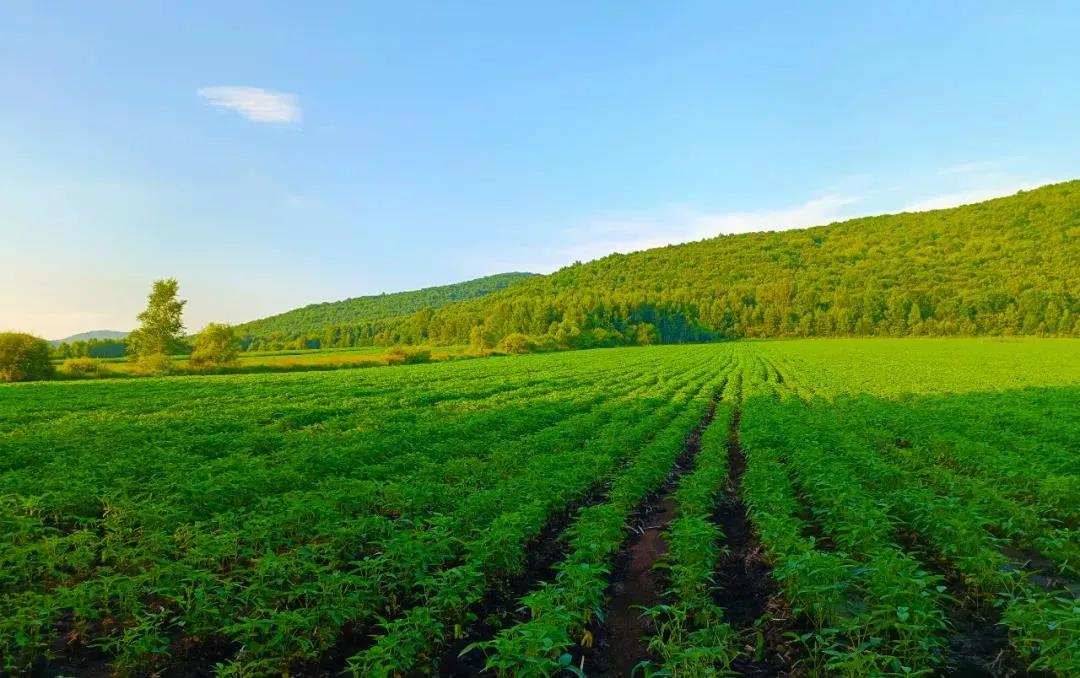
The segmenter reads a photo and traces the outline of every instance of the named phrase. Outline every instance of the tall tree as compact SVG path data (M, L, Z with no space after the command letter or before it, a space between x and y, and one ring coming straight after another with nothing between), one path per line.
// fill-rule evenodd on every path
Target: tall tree
M145 366L157 369L168 364L168 353L179 344L183 330L182 312L186 301L178 299L178 282L171 278L154 282L148 301L147 308L137 316L141 324L139 328L133 331L127 338L129 352L135 360Z

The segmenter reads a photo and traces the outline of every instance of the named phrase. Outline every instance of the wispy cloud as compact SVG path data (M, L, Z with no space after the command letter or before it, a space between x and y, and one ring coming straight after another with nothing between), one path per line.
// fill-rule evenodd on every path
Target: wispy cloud
M671 208L661 213L621 217L606 217L587 220L562 232L563 244L548 248L532 248L518 252L483 253L485 257L496 259L495 268L549 272L575 261L589 261L615 253L627 253L728 234L793 229L828 223L854 216L849 208L861 200L858 196L826 195L786 208L749 211L707 212L685 208Z
M937 176L946 176L967 175L992 173L1000 170L1005 163L1005 160L990 160L986 161L980 161L957 164L942 168L937 171Z
M233 86L215 86L201 88L196 92L212 106L234 111L253 121L263 123L287 124L301 121L302 112L295 94L277 92L255 87Z
M601 219L590 221L566 232L570 240L575 241L574 249L584 253L595 251L599 253L621 252L625 253L674 243L692 241L719 235L800 228L829 222L845 217L848 207L861 199L855 196L827 195L787 208L748 211L704 212L682 208L672 209L663 214L627 219Z
M994 185L996 186L948 193L918 200L903 207L901 211L912 212L951 208L1015 194L1019 191L1032 189L1049 182L1042 181L1038 182L1025 182Z
M589 261L615 253L627 253L727 234L794 229L826 224L865 215L923 211L948 208L1015 194L1064 179L1060 177L1005 171L1006 160L973 162L929 171L905 181L882 181L870 176L845 178L843 185L806 201L786 207L767 207L759 210L705 211L689 207L674 207L654 212L625 215L603 215L578 221L575 226L554 234L551 246L470 250L460 256L475 263L476 268L494 273L506 270L526 270L542 273L552 272L575 261Z

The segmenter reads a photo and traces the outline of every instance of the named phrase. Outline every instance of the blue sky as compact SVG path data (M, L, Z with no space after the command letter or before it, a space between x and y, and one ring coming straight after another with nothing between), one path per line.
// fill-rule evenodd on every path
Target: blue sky
M810 225L863 214L948 206L1080 176L1079 4L1062 2L640 3L307 3L113 2L52 4L25 1L0 6L0 329L27 329L51 338L97 328L130 329L154 277L178 277L192 330L210 321L240 322L307 303L446 283L507 270L550 271L578 259L729 232Z

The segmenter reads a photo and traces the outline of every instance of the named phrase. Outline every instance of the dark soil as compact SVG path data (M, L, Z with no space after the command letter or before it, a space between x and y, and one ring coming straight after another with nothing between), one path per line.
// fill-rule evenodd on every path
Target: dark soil
M567 547L562 537L572 518L581 509L605 501L608 487L597 488L584 500L562 512L551 521L529 548L524 572L508 581L504 587L489 590L480 604L471 610L476 620L466 628L462 638L450 644L439 658L437 675L449 677L477 676L483 672L485 657L481 651L473 651L460 656L466 647L475 642L492 638L499 630L509 624L527 620L528 612L518 609L519 599L537 587L539 583L553 581L556 573L553 566L565 557Z
M700 448L701 435L715 415L715 399L700 423L687 438L684 449L660 491L650 496L636 512L629 537L617 559L608 593L609 602L604 612L604 623L594 623L592 630L594 647L581 650L575 660L590 677L623 677L631 675L635 666L650 657L647 647L647 638L653 630L649 619L642 616L642 609L661 603L662 583L653 567L668 551L662 535L677 514L677 504L672 498L679 477L692 468L694 458Z
M1000 552L1012 561L1011 568L1024 573L1028 582L1048 592L1053 592L1065 590L1076 596L1080 596L1080 580L1063 575L1059 572L1055 563L1036 552L1024 549L1004 548Z
M728 551L718 565L714 600L725 612L725 619L732 627L746 635L748 656L739 657L732 667L741 676L787 676L793 674L793 668L803 650L785 634L796 630L796 622L771 575L772 568L763 557L761 547L748 519L746 507L740 494L741 478L746 468L746 459L739 442L738 434L742 410L737 408L732 418L728 447L729 477L724 499L718 505L714 519L723 531Z
M648 657L645 638L653 629L648 619L642 616L642 609L658 605L661 601L661 591L652 566L668 553L662 534L677 514L677 503L669 497L664 497L644 518L647 523L639 526L640 532L627 551L625 567L621 569L621 578L613 584L611 601L606 612L607 624L603 641L606 652L593 658L597 668L608 663L610 675L629 676L635 665ZM589 670L591 676L595 671Z
M978 678L1019 677L1040 677L1053 675L1028 671L1025 664L1010 646L1006 627L1000 624L1001 610L970 594L959 572L948 562L931 553L920 540L919 534L901 528L896 534L897 542L908 552L919 558L928 571L943 577L947 595L956 601L946 607L946 616L950 626L950 634L944 675Z

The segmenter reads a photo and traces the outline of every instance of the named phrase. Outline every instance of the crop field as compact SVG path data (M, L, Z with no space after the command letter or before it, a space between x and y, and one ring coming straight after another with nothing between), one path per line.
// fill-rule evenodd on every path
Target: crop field
M315 676L782 675L1080 675L1080 340L839 339L731 343L594 350L340 371L16 384L0 386L0 673L90 676Z

